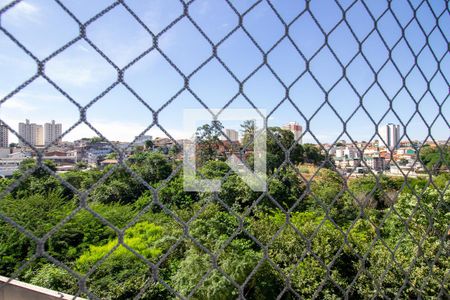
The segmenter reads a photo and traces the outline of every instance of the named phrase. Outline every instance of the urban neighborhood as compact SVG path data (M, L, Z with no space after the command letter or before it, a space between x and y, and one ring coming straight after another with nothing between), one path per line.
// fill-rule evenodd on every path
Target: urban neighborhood
M30 146L39 151L43 150L42 159L51 161L56 164L58 173L77 169L81 165L91 168L95 168L118 163L116 150L123 151L126 157L136 152L149 151L159 151L166 154L170 151L177 151L179 160L182 158L182 150L183 140L177 140L146 135L137 136L133 141L107 141L99 137L85 138L73 141L64 141L60 138L63 126L53 120L43 125L32 123L27 119L24 123L18 123L18 132L21 137L18 143L9 143L9 131L5 125L0 125L0 177L11 177L24 159L36 158L37 154ZM375 138L370 141L353 141L340 140L333 144L325 143L312 145L332 161L338 170L345 174L356 176L370 172L382 173L386 175L399 176L406 174L411 177L428 175L417 157L417 149L427 145L434 148L438 145L445 145L447 141L430 142L412 141L406 138L401 141L402 134L399 125L390 123L379 127L379 138ZM232 143L234 152L248 152L252 149L243 149L242 141L239 130L226 128L217 145L218 150L225 156L230 149L226 144ZM280 128L292 133L296 143L302 144L303 128L298 122L289 122Z

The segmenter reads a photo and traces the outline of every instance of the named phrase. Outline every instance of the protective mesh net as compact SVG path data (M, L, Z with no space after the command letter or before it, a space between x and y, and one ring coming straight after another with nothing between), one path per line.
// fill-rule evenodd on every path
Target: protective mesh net
M447 1L388 1L375 9L369 1L299 1L299 9L288 18L279 9L279 1L251 1L245 8L236 1L220 0L228 12L236 16L237 24L220 39L210 37L209 29L197 21L192 11L196 1L179 1L180 11L169 24L155 32L132 7L132 1L116 0L83 23L64 1L53 0L60 8L59 13L77 24L80 34L43 59L0 23L1 33L36 64L36 73L12 90L0 100L0 105L4 105L36 80L43 80L79 109L79 120L62 134L61 139L81 125L86 125L114 149L118 163L99 176L94 185L81 189L44 163L44 154L52 145L39 149L29 143L4 119L5 126L35 153L37 164L23 172L1 191L0 201L4 201L38 172L44 172L71 192L77 200L77 205L61 216L58 222L39 234L7 214L9 209L1 209L0 219L33 243L33 252L19 267L4 275L15 279L28 271L31 265L42 259L51 263L76 280L77 288L76 296L99 298L98 290L115 288L107 285L91 288L90 278L119 251L131 252L148 272L141 282L128 283L136 286L136 293L124 298L158 297L148 291L158 289L167 293L168 297L189 298L228 298L222 295L202 293L203 287L232 290L233 297L245 299L257 280L262 284L275 273L281 290L273 289L274 295L258 295L279 298L350 298L360 294L368 298L417 297L433 296L437 298L448 298L449 277L448 244L448 218L449 204L448 181L435 183L436 174L449 172L448 141L438 142L433 136L433 126L450 127L445 115L449 83L449 9ZM282 99L271 99L273 108L268 113L268 119L283 105L290 105L305 125L302 137L308 135L320 148L324 158L308 175L290 160L297 142L287 146L277 134L269 129L268 135L286 155L269 178L282 181L284 171L289 168L305 187L289 205L270 190L259 194L241 211L237 210L218 193L213 193L187 217L163 201L161 192L175 180L181 171L180 165L171 170L170 175L156 184L146 180L130 164L126 149L132 149L139 137L125 149L110 141L87 117L90 109L115 88L122 86L154 116L140 136L152 128L158 128L178 147L183 148L158 119L182 93L190 94L204 109L217 108L226 109L241 98L251 108L258 109L258 100L247 92L245 86L263 69L270 73L283 91ZM353 118L363 115L372 129L366 133L369 143L380 137L380 144L388 145L376 129L385 123L385 116L392 114L404 130L401 139L409 142L418 154L427 142L437 149L436 164L430 165L417 155L413 164L421 164L427 182L421 187L414 186L409 179L412 172L402 168L394 158L394 149L387 150L391 158L389 163L400 170L397 178L401 179L395 192L388 188L382 174L374 172L365 161L360 162L370 171L365 176L373 182L372 190L362 196L350 188L350 176L356 172L357 166L351 167L347 174L340 172L332 160L331 147L323 142L313 127L314 118L326 109L342 127L333 144L344 138L348 138L361 156L369 145L356 142L350 129ZM81 103L46 73L46 65L82 40L117 72L110 85L86 103ZM98 226L109 227L117 237L101 258L85 268L84 273L51 254L47 243L57 243L58 233L82 213L93 218ZM139 55L121 65L103 51L88 34L90 28L117 9L125 10L131 22L137 23L150 41ZM108 182L116 172L122 172L147 191L148 200L135 217L115 225L101 210L91 207L89 196ZM156 52L184 82L181 89L174 90L162 105L155 105L127 82L126 72ZM155 259L127 237L127 232L140 224L140 217L152 210L157 210L178 227L178 232L163 252ZM208 55L188 73L159 43L174 27L182 25L196 31L205 42L203 46ZM220 107L215 107L191 86L192 81L212 60L223 67L224 75L238 86L238 91ZM239 32L261 59L244 77L235 73L232 59L225 60L219 52ZM177 281L190 281L192 289L178 290L167 278L162 270L173 255L185 250L186 243L197 249L199 257L190 265L193 269L191 278L179 277ZM211 203L216 203L225 219L216 221L230 228L224 229L219 246L213 245L205 237L210 232L199 229L199 223L215 216L208 215ZM245 21L263 6L269 11L274 22L278 23L278 30L264 27L265 20L260 21L267 33L274 36L272 43L262 45L259 35ZM304 66L288 81L283 70L271 63L271 55L286 43L291 46L292 62ZM307 114L292 93L295 87L307 81L315 86L321 96L310 99L317 102L316 109ZM333 92L343 85L347 86L358 103L347 113L342 113L339 103L333 102ZM249 219L263 202L267 202L278 210L280 218L273 217L249 226ZM352 219L343 227L335 208L341 206L344 195L359 208ZM329 183L322 173L324 169L329 170L337 183L337 191L328 202L324 194L316 193L318 181L324 188ZM376 118L364 99L374 92L387 103L385 112ZM323 212L313 221L304 219L296 213L307 199ZM340 30L346 31L356 51L343 55L334 36ZM407 130L415 119L420 119L427 129L425 139L418 144ZM388 202L381 217L368 214L366 209L376 197ZM317 45L306 47L298 37L302 31L310 31L321 38ZM405 120L395 102L402 97L408 97L412 114ZM0 22L23 1L16 0L0 8ZM327 65L338 75L325 78L315 69L318 62ZM385 238L384 230L388 225L399 233L395 241ZM383 53L370 53L371 44L375 38L382 45ZM232 252L244 240L254 252ZM368 78L367 84L361 87L356 77L363 69ZM437 113L430 120L427 99L431 99ZM251 260L239 270L234 269L231 264ZM358 229L365 226L370 233L358 237ZM414 85L420 80L425 87L419 94ZM233 173L229 170L220 180L225 184ZM257 233L258 226L268 226L266 234ZM227 253L238 257L224 262L223 256ZM359 290L361 281L369 282L367 290ZM334 16L322 13L331 6L335 12ZM387 69L397 74L386 79L385 73ZM346 279L336 270L349 270ZM397 7L400 2L408 11L407 15ZM400 196L404 190L409 190L409 198ZM357 263L345 266L346 259ZM392 285L392 278L397 278L397 285ZM239 198L242 191L237 191L234 197ZM400 201L407 209L399 209ZM443 86L447 93L439 93Z

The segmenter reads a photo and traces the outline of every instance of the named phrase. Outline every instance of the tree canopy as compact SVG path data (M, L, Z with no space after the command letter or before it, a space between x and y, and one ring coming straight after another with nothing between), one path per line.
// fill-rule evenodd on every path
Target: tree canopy
M10 276L19 270L19 279L48 288L72 294L78 293L79 283L76 274L83 276L88 274L87 287L90 294L101 299L130 299L140 293L142 299L171 299L175 297L167 286L177 291L181 296L196 299L230 299L244 295L246 299L303 298L335 299L398 298L406 299L446 297L450 288L448 278L450 262L447 252L449 246L450 192L448 188L449 177L440 152L434 148L424 147L420 159L435 171L430 178L399 178L370 174L355 178L346 178L324 162L325 158L317 146L296 144L291 132L278 128L271 128L267 143L269 153L266 192L255 192L221 159L214 157L216 148L207 151L198 170L204 178L221 180L221 190L215 193L184 191L182 173L175 153L162 153L149 147L133 154L124 161L128 169L120 165L70 171L58 175L80 192L75 192L45 168L37 168L34 159L24 161L12 179L0 179L0 190L11 189L0 201L0 242L0 274ZM216 145L219 131L208 125L199 130L207 148ZM44 252L65 265L56 264L45 257L34 257L38 246L31 236L45 237ZM304 162L316 169L305 179L298 169ZM249 137L254 127L251 122L245 122L243 129ZM56 170L54 164L46 161L45 165L51 170ZM17 185L13 182L34 170ZM286 149L292 162L286 164Z

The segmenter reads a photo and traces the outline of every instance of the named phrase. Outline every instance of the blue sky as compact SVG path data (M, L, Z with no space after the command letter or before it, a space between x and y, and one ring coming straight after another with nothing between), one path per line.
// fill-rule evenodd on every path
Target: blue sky
M435 139L447 139L449 131L450 102L449 98L450 58L448 47L450 36L450 14L445 0L430 1L431 8L425 3L419 7L420 1L411 1L418 17L410 23L414 11L405 0L393 0L391 8L400 25L389 11L376 23L381 36L375 32L368 36L374 26L369 12L377 19L386 9L388 1L356 1L338 1L344 9L352 5L346 16L347 23L342 23L328 36L328 45L310 60L309 70L294 84L295 79L305 71L306 64L297 47L307 60L326 42L322 31L329 32L343 17L334 0L311 1L310 11L291 23L304 8L304 1L272 0L272 4L289 28L290 39L284 38L267 56L267 63L277 75L278 80L266 65L262 67L242 86L244 93L256 106L270 112L289 94L288 98L270 116L268 125L277 126L295 120L305 127L306 121L292 103L309 119L327 97L313 77L322 85L331 104L345 121L361 102L377 123L408 123L406 131L410 138L424 140L432 123L431 134ZM125 81L155 111L162 109L158 121L175 139L188 136L182 127L183 109L203 107L186 89L165 106L184 86L184 78L156 51L151 51L125 71ZM78 24L52 0L24 0L1 15L1 26L25 46L39 59L43 59L79 35ZM85 105L117 80L117 72L85 40L79 40L45 64L45 74L81 105ZM243 18L243 26L259 45L259 50L240 27L217 48L218 55L238 80L242 81L264 61L261 51L268 52L284 34L285 28L267 2L262 0ZM0 118L16 130L17 123L27 118L33 122L44 123L53 119L63 124L64 131L79 119L79 110L44 79L38 78L0 105ZM121 69L153 45L152 38L122 5L118 5L87 27L87 37ZM87 111L87 119L110 140L130 141L145 130L152 120L152 113L119 83ZM188 75L212 55L212 47L186 16L159 37L158 46L184 75ZM251 108L244 95L238 95L239 85L215 57L190 78L190 88L209 107L219 109L237 95L228 108ZM197 0L189 5L189 14L214 44L219 42L238 25L239 19L231 8L223 0ZM0 100L36 73L36 63L0 31ZM183 13L182 0L126 0L127 4L154 34L158 34ZM333 142L343 130L342 124L330 106L326 105L311 119L310 129L321 142ZM114 2L105 0L66 0L62 2L81 22L85 22ZM375 132L375 126L361 107L347 124L347 131L355 140L369 140ZM95 135L86 125L79 125L64 138L68 140ZM330 47L343 65L347 65L354 56L359 54L346 69L347 78L331 89L342 73L342 68L332 53ZM230 1L239 12L244 12L256 2L248 0ZM156 126L146 133L155 136L165 136ZM405 36L393 49L389 62L389 51L402 35L402 26ZM378 72L378 84L367 90L375 80L372 68ZM303 139L307 143L315 140L307 133ZM12 1L0 0L0 9ZM396 115L389 111L391 99ZM428 35L428 46L421 50L427 42L422 30ZM433 28L436 22L437 15L440 30ZM414 54L421 70L414 66ZM357 40L363 41L360 54ZM321 29L314 23L314 18L321 24ZM404 86L401 78L407 75ZM421 115L415 114L417 105ZM371 63L370 68L363 56ZM440 113L438 103L443 105Z

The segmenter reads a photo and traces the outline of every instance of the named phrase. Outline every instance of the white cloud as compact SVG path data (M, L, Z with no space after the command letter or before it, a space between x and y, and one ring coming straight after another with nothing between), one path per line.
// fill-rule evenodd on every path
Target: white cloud
M20 101L24 101L24 99L35 102L49 102L51 103L65 101L70 101L66 99L63 95L59 95L47 93L26 92L21 92L20 95L13 98L11 99L19 99Z
M11 109L25 111L29 112L37 109L37 107L30 105L29 102L19 98L14 98L8 100L2 104L1 104L0 108L1 108L0 112L4 112L4 109Z
M64 55L58 56L51 60L46 66L46 74L53 80L60 84L67 85L78 88L100 84L107 81L115 76L115 71L105 63L104 63L99 55L95 54L93 49L90 48L82 43L79 43L70 50Z
M28 1L22 1L17 4L7 11L6 15L8 19L14 23L15 25L19 25L25 20L35 23L40 23L41 19L40 8L32 4Z
M38 104L46 103L46 105L51 104L57 102L61 102L65 101L70 102L64 96L60 95L53 94L47 93L45 94L41 92L22 91L17 94L0 105L0 113L10 115L17 114L21 114L24 112L30 112L35 111L39 109L39 105L33 105L33 103ZM6 95L6 93L0 90L0 95Z
M91 68L76 68L78 69L67 67L71 64L75 64L68 61L64 62L60 62L53 70L52 73L51 78L58 82L65 84L69 84L78 87L82 87L90 83L98 82L100 77L95 76L94 72L93 67L89 66Z

